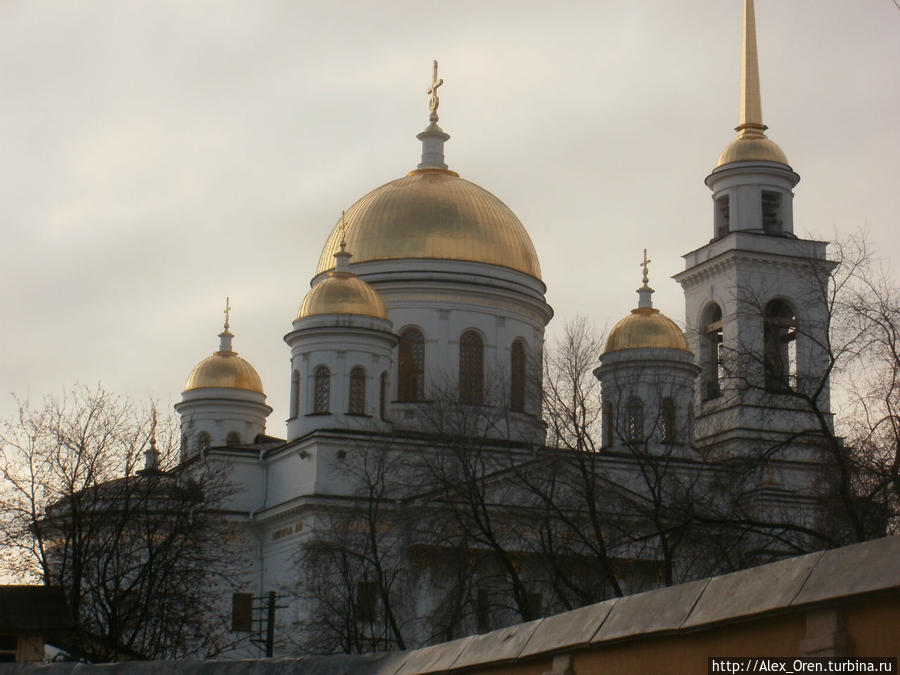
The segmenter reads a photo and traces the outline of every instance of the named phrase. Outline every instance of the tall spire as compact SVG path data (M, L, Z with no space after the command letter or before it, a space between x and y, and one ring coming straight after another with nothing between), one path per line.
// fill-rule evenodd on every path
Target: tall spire
M451 137L438 126L438 114L439 98L437 94L438 89L443 83L443 79L438 77L438 62L434 59L433 64L432 84L425 90L429 97L429 124L424 131L418 134L417 138L422 141L422 157L418 169L432 168L447 169L448 167L444 161L443 144Z
M743 132L747 129L752 128L762 131L768 128L763 124L762 117L761 100L755 22L755 16L753 0L745 0L743 24L742 75L740 123L736 130Z
M764 134L767 128L762 119L762 114L755 20L754 0L745 0L744 5L742 51L741 96L739 125L735 129L738 133L737 137L721 154L717 163L717 167L734 162L760 160L788 164L787 159L780 147Z
M226 296L226 303L224 312L225 316L224 329L218 336L220 339L219 353L232 353L232 342L233 334L229 331L230 325L230 313L231 309L230 302L230 298Z

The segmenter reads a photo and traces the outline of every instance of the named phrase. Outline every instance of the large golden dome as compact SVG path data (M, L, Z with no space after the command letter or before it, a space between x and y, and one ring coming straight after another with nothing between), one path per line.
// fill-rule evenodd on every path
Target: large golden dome
M217 351L211 356L203 360L193 369L188 378L185 387L185 391L203 388L229 388L240 389L264 394L263 386L260 377L252 365L232 351Z
M507 267L540 279L540 267L535 249L524 227L512 211L499 199L479 186L460 178L455 172L439 168L422 168L371 191L346 210L344 229L339 221L331 233L321 253L317 274L335 267L334 254L339 251L343 233L348 250L353 252L354 262L399 259L441 259L475 261Z
M618 322L609 335L605 347L605 353L620 351L628 349L651 348L660 348L675 349L691 352L683 331L670 319L652 307L640 307L632 310L631 314Z
M314 315L331 314L351 314L372 316L387 319L387 311L380 294L365 282L354 274L346 271L336 271L311 289L304 299L297 317L299 319Z

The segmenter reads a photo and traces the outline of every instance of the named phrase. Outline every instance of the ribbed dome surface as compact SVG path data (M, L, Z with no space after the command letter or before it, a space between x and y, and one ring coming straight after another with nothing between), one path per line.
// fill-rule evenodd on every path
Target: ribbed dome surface
M193 369L188 378L185 387L185 391L203 388L230 388L246 390L264 394L263 386L260 377L252 365L232 351L217 351L211 356L203 360Z
M628 349L649 348L664 348L691 351L682 330L670 319L653 307L647 308L636 308L613 328L607 340L604 353L619 351Z
M387 311L380 294L356 275L346 272L336 272L312 288L305 297L298 314L298 319L314 315L329 314L351 314L373 316L387 320Z
M535 249L525 229L512 211L495 196L451 171L439 169L421 169L372 191L353 204L344 216L346 248L353 252L354 263L376 260L407 259L441 259L475 261L504 266L540 279L540 267ZM317 269L321 273L334 267L334 254L340 250L342 228L339 220L324 246Z

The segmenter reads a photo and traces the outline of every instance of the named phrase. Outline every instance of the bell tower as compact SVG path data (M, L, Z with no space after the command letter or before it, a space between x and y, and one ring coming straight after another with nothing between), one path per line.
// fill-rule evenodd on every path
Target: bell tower
M695 436L698 447L729 443L730 452L741 453L741 443L793 444L821 432L821 418L830 423L828 332L829 328L828 279L834 264L826 259L827 242L801 239L794 234L793 191L799 180L780 147L766 136L762 115L753 0L745 0L740 118L736 137L725 149L705 182L712 192L712 237L708 243L685 255L685 270L675 276L685 292L687 335L701 370L695 404Z

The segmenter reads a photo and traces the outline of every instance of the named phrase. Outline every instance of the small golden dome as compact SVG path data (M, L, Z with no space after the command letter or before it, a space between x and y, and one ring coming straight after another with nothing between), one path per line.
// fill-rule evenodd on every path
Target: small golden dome
M264 394L263 386L260 377L252 365L232 351L217 351L211 356L203 360L193 369L188 378L185 387L185 391L203 388L229 388L240 389Z
M764 161L775 162L788 165L788 161L785 154L776 143L761 133L758 136L754 135L740 136L730 143L723 151L719 157L716 166L717 168L729 163L747 161Z
M360 199L347 210L344 227L338 222L324 246L317 269L319 274L335 267L334 254L338 252L343 237L356 262L396 259L441 259L475 261L507 267L540 279L540 267L534 247L524 227L512 211L499 199L479 186L460 178L455 172L437 168L423 168L411 172L406 176L375 189Z
M307 294L303 301L297 317L299 319L315 315L328 314L351 314L371 316L384 319L388 318L387 311L380 294L364 281L351 272L337 271L313 287Z
M632 310L631 314L618 322L609 335L605 347L604 353L619 351L628 349L651 348L659 348L676 349L690 352L689 346L682 330L670 319L653 307L640 307Z

